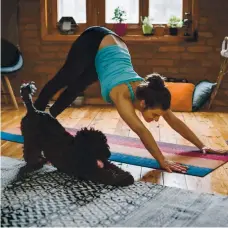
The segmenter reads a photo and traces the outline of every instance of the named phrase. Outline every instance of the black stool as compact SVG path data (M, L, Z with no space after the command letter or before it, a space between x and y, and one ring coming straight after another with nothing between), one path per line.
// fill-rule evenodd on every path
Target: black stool
M7 105L8 101L6 94L9 94L16 109L18 109L18 105L8 76L9 75L18 71L22 68L23 64L23 58L21 53L16 46L11 43L5 39L1 38L1 75L2 81L1 79L2 94ZM6 84L8 89L8 93L6 90L4 86L4 80Z

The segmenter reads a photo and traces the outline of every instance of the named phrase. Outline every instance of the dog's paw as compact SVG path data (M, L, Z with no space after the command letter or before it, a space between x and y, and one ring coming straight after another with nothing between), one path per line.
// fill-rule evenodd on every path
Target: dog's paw
M34 165L28 164L24 165L26 166L21 167L18 174L23 177L24 176L25 176L30 173L40 169L43 167L43 164L39 163L35 164L32 164Z
M30 161L29 163L27 162L25 166L21 168L21 172L27 173L35 171L40 169L43 168L44 164L48 162L47 161L46 158L42 157L38 159L36 160L38 161L31 163Z
M93 181L94 182L102 184L115 186L119 186L123 187L124 186L128 186L134 183L134 179L132 175L130 173L123 170L113 164L111 164L108 168L107 165L103 168L99 168L91 173L86 175L84 175L84 179Z

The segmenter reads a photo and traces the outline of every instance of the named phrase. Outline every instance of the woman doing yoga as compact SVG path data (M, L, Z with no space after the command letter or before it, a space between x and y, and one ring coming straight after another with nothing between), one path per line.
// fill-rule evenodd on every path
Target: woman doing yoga
M35 103L36 108L44 111L49 101L60 89L65 88L64 92L62 93L50 109L50 113L55 117L65 110L76 98L80 94L90 85L99 79L101 87L101 93L104 100L113 104L116 108L120 116L134 132L138 135L145 147L149 152L158 162L161 168L169 172L175 171L186 173L187 167L177 163L168 160L164 157L151 133L136 114L136 110L140 111L143 117L147 122L158 121L162 116L173 129L200 149L203 153L212 152L222 152L207 147L183 122L174 115L170 109L171 96L169 91L165 86L162 77L158 74L153 74L144 79L137 74L134 70L131 61L131 57L125 42L116 34L110 30L104 27L94 26L87 29L82 33L72 45L65 62L63 66L57 73L44 87L41 91L38 98Z

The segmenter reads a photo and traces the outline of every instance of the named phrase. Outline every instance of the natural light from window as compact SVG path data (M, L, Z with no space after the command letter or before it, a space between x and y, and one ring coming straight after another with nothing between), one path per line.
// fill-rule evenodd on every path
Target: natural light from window
M63 16L69 16L73 17L77 24L78 23L86 23L86 0L58 0L57 5L57 18L58 22Z
M155 24L167 24L170 17L172 16L176 16L181 18L182 19L183 0L149 0L149 16L152 20L152 23Z
M149 16L152 20L152 24L166 24L171 16L176 16L182 18L183 0L149 0ZM114 11L118 6L122 9L126 11L126 19L125 23L134 24L139 23L139 8L139 0L105 0L105 23L117 23L112 19L114 15ZM66 16L72 16L77 23L86 23L86 0L58 0L58 13L57 20L59 21L61 17Z

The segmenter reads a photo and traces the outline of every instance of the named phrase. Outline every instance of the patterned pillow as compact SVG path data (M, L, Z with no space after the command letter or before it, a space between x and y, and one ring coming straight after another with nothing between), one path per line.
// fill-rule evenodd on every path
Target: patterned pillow
M197 111L201 109L206 103L210 98L211 94L213 90L217 84L218 83L212 83L206 80L202 80L204 81L200 81L197 85L196 83L195 89L193 95L193 104L192 109L193 111Z

